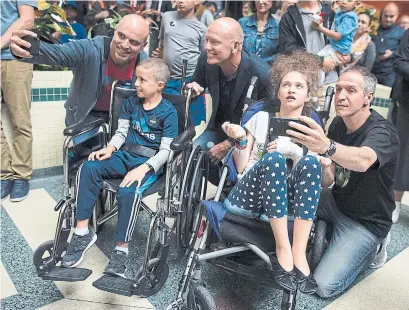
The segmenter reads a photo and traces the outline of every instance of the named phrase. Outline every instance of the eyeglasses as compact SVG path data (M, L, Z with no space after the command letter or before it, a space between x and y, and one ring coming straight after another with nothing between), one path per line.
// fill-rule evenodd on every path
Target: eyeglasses
M136 47L140 46L145 43L140 41L139 41L135 39L129 39L125 34L120 31L117 32L117 33L120 40L123 41L128 39L128 40L130 44L131 45Z

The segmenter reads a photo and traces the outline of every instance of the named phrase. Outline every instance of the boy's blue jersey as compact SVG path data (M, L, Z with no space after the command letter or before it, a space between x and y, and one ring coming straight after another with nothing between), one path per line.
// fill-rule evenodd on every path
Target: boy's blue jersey
M170 138L175 138L178 134L178 119L177 112L171 102L163 98L157 107L151 110L145 110L143 107L143 101L134 94L123 103L119 119L129 120L130 125L126 139L125 144L139 144L158 150L163 137Z

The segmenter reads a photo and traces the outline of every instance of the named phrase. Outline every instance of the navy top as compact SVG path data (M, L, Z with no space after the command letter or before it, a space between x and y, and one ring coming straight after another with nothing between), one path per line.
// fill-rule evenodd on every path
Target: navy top
M175 138L178 134L178 119L177 112L172 103L165 99L162 99L158 106L151 110L145 110L143 107L142 100L135 95L133 95L124 101L119 118L130 121L130 125L126 139L125 144L138 144L158 150L161 143L161 138Z

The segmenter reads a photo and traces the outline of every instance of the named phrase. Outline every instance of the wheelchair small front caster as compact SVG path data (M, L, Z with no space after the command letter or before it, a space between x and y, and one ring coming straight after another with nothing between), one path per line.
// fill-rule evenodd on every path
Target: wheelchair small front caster
M148 261L146 278L147 276L146 284L141 293L141 297L148 297L153 295L157 293L163 287L166 282L169 275L169 267L167 263L164 264L162 272L158 275L157 269L159 265L160 260L159 258L155 258ZM138 270L135 278L138 280L142 277L143 270L142 267Z
M211 294L205 287L201 286L198 286L194 288L190 288L190 289L187 296L187 304L189 309L196 310L217 310L216 305L213 298Z
M46 265L48 263L52 260L53 252L54 240L50 240L43 243L39 246L38 246L34 252L33 257L33 263L37 270L38 271L45 271Z

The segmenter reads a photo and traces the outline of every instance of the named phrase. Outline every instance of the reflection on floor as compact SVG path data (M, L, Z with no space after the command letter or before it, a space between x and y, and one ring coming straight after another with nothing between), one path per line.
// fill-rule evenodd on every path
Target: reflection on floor
M164 287L158 294L147 299L135 297L129 298L99 291L92 286L92 282L100 276L107 263L110 253L114 246L113 235L116 219L107 222L99 233L96 245L90 249L82 266L92 269L94 273L83 283L65 283L44 281L37 277L35 269L32 264L32 252L42 242L52 239L57 218L57 214L53 209L55 202L62 197L62 176L56 175L45 178L37 178L31 181L31 191L27 199L19 203L2 202L1 215L1 309L133 309L164 309L175 296L181 274L186 262L185 258L181 258L174 245L169 258L170 274ZM399 223L393 227L391 244L388 251L390 261L382 268L375 272L368 270L362 274L354 287L338 299L324 300L314 296L297 296L297 309L400 309L409 309L409 295L406 290L409 285L409 270L406 265L409 260L409 220L409 198L407 194ZM247 310L252 309L280 309L281 292L267 288L234 275L230 275L210 265L205 265L203 271L204 278L217 303L219 309ZM148 225L148 217L142 214L138 220L131 249L131 275L134 275L139 267L145 242ZM151 197L150 203L155 204L155 197Z

